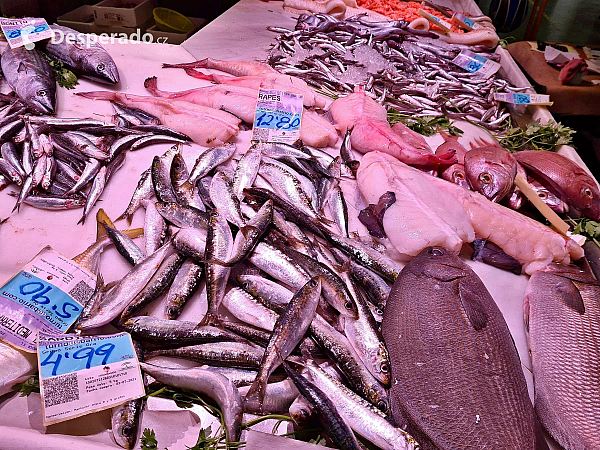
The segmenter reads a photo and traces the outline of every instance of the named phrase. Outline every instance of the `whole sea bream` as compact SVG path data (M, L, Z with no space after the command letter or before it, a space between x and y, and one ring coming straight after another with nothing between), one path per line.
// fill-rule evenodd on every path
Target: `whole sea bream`
M54 37L46 43L45 50L50 57L63 63L75 72L80 74L84 77L99 82L109 84L114 84L119 83L120 78L116 64L110 55L99 43L94 40L90 39L88 35L84 34L70 28L54 24L51 27L54 33Z
M538 417L553 438L567 450L587 450L600 449L600 283L591 275L574 266L551 264L545 270L534 273L528 283L524 301L524 318L532 362L535 392L534 404Z
M518 354L503 316L478 276L459 258L447 250L439 247L428 247L407 264L396 280L386 305L382 326L382 333L388 349L392 366L392 385L390 396L392 416L400 424L408 421L408 430L424 449L522 449L546 448L543 438L538 442L535 413L529 397Z
M42 53L36 49L28 50L23 47L12 48L7 47L1 56L1 66L3 74L11 88L26 106L37 113L48 114L54 114L56 105L56 83L54 74L52 69Z

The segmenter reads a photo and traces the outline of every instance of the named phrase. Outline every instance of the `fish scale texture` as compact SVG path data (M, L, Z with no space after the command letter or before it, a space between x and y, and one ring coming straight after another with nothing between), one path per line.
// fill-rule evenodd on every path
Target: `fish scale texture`
M526 293L526 319L528 310L529 331L528 335L535 383L535 407L542 424L566 450L591 450L600 448L600 286L592 281L585 283L568 280L558 274L539 272L531 276ZM585 309L583 315L563 301L566 295L573 295L574 286L580 293ZM573 285L570 289L566 287L569 283Z
M445 250L436 248L438 255L432 255L429 248L424 250L404 268L393 287L384 314L382 332L389 351L392 365L392 387L390 392L393 418L401 423L406 419L409 424L408 430L425 449L536 449L535 417L518 355L501 312L477 275L457 257ZM465 311L464 302L485 313L488 322L480 329L475 329Z

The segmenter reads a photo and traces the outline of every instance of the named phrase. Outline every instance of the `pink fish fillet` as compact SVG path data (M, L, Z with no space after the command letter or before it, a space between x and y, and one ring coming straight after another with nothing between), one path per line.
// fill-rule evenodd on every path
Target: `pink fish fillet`
M423 136L416 132L412 130L403 123L398 121L396 124L392 126L392 130L398 135L406 142L413 147L426 153L433 153L433 151L426 141Z
M254 75L235 77L213 74L208 75L193 69L185 69L186 73L195 78L213 82L215 83L246 87L257 89L261 88L268 89L280 90L303 95L303 104L307 107L315 107L324 108L326 103L320 96L316 95L314 91L301 79L287 75L279 74L280 73Z
M162 91L157 88L157 77L151 77L145 80L144 85L153 96L169 99L173 99L185 101L212 108L224 110L238 117L246 123L253 123L257 100L258 90L247 87L219 84L184 91L174 92Z
M397 200L388 208L383 217L383 227L394 248L402 255L409 257L415 256L423 249L429 246L441 246L456 253L460 251L463 243L474 240L475 234L470 219L456 198L430 182L431 177L402 163L392 156L382 152L370 152L362 158L357 174L357 180L360 191L367 203L376 204L381 196L388 191L394 191Z
M234 85L218 84L195 89L177 92L162 91L158 89L156 76L146 79L144 86L156 97L179 100L226 111L238 117L247 123L253 123L258 95L258 89ZM304 109L300 134L301 139L305 144L315 147L334 146L338 138L336 128L321 115L313 111Z
M258 75L268 73L278 73L266 63L247 61L226 61L209 58L203 59L189 63L171 64L164 63L162 68L172 68L195 69L203 68L208 69L213 69L228 73L237 76Z
M220 144L225 142L238 133L241 120L230 113L185 101L144 96L133 95L107 91L96 91L75 94L86 98L117 101L131 107L138 108L159 117L162 124L188 135L199 145Z
M450 164L456 162L453 151L442 155L435 155L430 152L423 151L409 144L400 136L394 132L386 120L373 119L368 117L361 117L355 124L352 130L351 139L352 148L362 153L366 153L374 151L379 151L387 153L407 164L423 166L433 166L441 164Z
M566 264L579 259L584 256L583 249L571 239L565 237L542 224L517 212L489 200L479 193L464 189L459 186L439 178L428 177L433 184L459 201L469 216L477 238L485 238L500 247L504 252L518 260L523 266L524 271L530 275L554 262Z
M335 126L344 136L347 130L352 128L360 118L367 117L378 120L387 120L387 112L385 108L376 102L366 94L363 88L356 88L354 93L348 95L335 100L330 106L329 111L333 119Z

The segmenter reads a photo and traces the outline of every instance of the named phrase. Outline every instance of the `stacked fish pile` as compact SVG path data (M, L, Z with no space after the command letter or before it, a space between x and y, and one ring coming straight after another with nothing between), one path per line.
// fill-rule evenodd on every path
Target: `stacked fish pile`
M280 33L269 57L269 63L280 72L301 78L315 87L335 93L348 93L361 84L384 105L402 113L418 116L439 116L445 113L448 117L468 119L491 130L500 130L510 115L505 106L493 99L495 92L518 92L528 88L513 87L510 83L494 74L487 79L469 72L451 62L463 50L477 52L486 58L493 60L499 57L487 47L452 44L436 39L437 35L408 28L408 21L371 22L359 15L342 21L324 14L304 15L299 16L295 31L273 26L268 29Z

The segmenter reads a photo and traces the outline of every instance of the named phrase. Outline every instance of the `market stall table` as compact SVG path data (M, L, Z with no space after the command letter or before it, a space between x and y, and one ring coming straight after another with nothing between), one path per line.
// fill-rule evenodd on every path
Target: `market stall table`
M207 85L207 82L193 79L180 70L160 68L163 62L179 63L207 57L231 60L255 60L264 58L275 35L266 30L267 26L293 27L294 15L282 11L280 2L263 3L257 0L243 0L180 46L134 43L121 44L117 43L105 46L116 62L121 72L121 84L116 88L128 93L146 95L143 83L147 77L157 75L160 89L181 90ZM0 218L10 217L8 221L0 226L0 245L3 257L0 263L0 283L4 283L43 247L47 244L70 258L81 252L95 239L96 226L93 216L100 206L114 219L125 209L141 172L148 168L154 155L163 153L169 145L156 145L128 154L124 166L117 172L84 226L76 225L82 211L78 210L57 213L22 207L20 214L10 214L15 200L4 192L0 192ZM0 398L0 448L67 448L74 445L89 449L116 448L110 433L109 412L105 411L48 427L42 427L39 395L35 394L25 398L9 394ZM481 263L467 261L481 278L499 306L514 338L522 363L530 394L533 398L531 369L523 323L522 301L528 278L524 275L518 276ZM180 411L163 412L174 408L171 402L153 398L140 426L154 428L161 448L180 449L194 445L200 426L204 427L215 419L197 408L196 415ZM60 117L93 117L109 121L111 109L109 102L94 102L76 97L69 91L59 88L58 109ZM120 278L128 269L127 265L112 248L102 258L101 271L106 281ZM180 318L199 322L206 310L205 294L198 297ZM508 54L500 49L505 67L518 84L525 79ZM458 125L466 131L460 140L464 145L477 136L485 136L485 131L463 122ZM199 145L183 146L183 155L189 165L202 150ZM251 131L242 131L233 141L238 143L238 151L244 152L248 146ZM107 88L82 80L75 91L87 91ZM466 6L461 8L477 15L480 11L473 2L459 2ZM545 108L533 108L532 117L546 117L550 115ZM142 226L143 216L138 212L131 227ZM159 302L148 309L150 313L163 310L164 305ZM441 143L441 136L434 136L427 141L433 146ZM578 158L573 150L565 146L561 151ZM269 425L261 429L270 432Z

